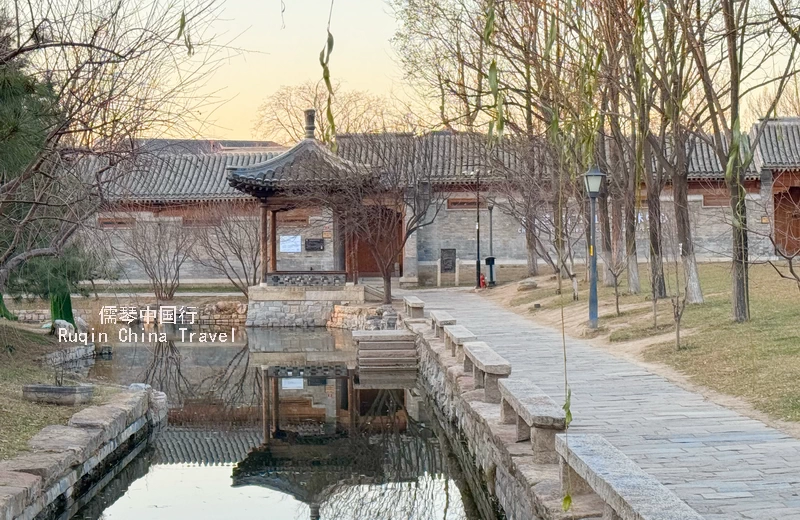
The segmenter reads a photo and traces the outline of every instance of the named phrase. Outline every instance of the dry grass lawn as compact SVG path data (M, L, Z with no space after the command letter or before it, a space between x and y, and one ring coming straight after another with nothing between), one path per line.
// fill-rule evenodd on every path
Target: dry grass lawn
M800 292L794 283L780 279L769 265L755 265L751 267L750 291L752 321L738 325L731 320L730 269L728 264L704 264L699 267L706 303L687 307L682 324L682 350L676 351L672 303L668 300L658 302L658 328L654 325L652 300L649 294L627 295L624 280L620 302L621 316L616 315L612 288L602 287L599 292L601 329L591 332L586 329L588 284L583 281L580 286L580 301L572 302L570 284L564 284L564 296L555 295L557 281L551 276L538 277L539 288L531 291L518 292L514 283L489 292L488 297L532 317L535 321L555 327L561 327L561 307L563 303L565 329L574 335L593 338L610 349L645 361L665 364L688 376L691 382L730 395L743 398L756 408L774 418L789 421L800 421ZM642 288L649 293L648 267L641 265ZM674 271L669 285L676 287Z
M66 424L70 416L82 408L31 403L22 399L22 385L32 383L54 383L54 370L43 368L38 359L45 354L64 347L58 344L52 336L45 335L38 331L15 324L10 325L4 320L0 320L0 459L5 459L27 449L27 441L43 427L52 424ZM113 390L96 386L94 401L99 402Z

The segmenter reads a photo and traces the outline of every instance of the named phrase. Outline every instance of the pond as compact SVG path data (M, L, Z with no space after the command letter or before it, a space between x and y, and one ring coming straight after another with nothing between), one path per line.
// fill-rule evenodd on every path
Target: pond
M117 383L145 382L167 393L170 405L169 426L157 433L132 461L109 478L109 484L72 517L78 519L207 519L247 515L269 518L378 519L487 519L486 500L459 460L460 443L450 441L430 408L414 373L389 373L366 379L355 374L355 351L348 332L311 329L250 329L225 345L185 341L173 331L167 331L167 341L112 343L113 359L98 359L89 369L92 378Z

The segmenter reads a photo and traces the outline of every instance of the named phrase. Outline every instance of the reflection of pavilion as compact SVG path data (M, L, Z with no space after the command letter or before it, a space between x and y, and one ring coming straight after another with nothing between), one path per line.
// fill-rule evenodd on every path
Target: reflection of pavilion
M433 432L408 418L404 403L406 393L404 389L366 391L370 394L350 410L360 409L360 415L354 412L348 416L351 422L347 431L348 435L288 435L279 428L271 433L264 445L254 449L233 470L233 486L257 485L285 493L309 505L311 520L320 519L320 507L330 500L346 499L348 491L360 486L377 486L389 483L416 483L423 477L439 478L444 472L444 462ZM303 370L305 374L308 367L270 367L266 369L271 384L282 379L279 375ZM335 374L350 382L348 387L352 393L352 371Z

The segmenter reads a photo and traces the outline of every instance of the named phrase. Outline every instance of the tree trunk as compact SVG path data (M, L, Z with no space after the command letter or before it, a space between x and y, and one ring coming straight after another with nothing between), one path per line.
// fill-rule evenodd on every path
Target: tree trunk
M527 222L526 221L525 232L527 255L527 266L528 276L536 276L539 274L538 269L538 256L536 250L537 246L532 223L531 221Z
M51 314L51 322L55 330L55 320L63 320L69 322L74 326L75 322L71 302L71 297L68 291L59 290L50 294Z
M0 318L4 318L8 320L15 321L18 319L6 306L3 299L3 295L0 291Z
M747 231L746 200L746 192L740 181L739 171L734 172L735 179L730 184L731 205L733 217L732 240L733 251L732 274L733 290L732 294L733 306L733 317L736 322L745 322L750 320L749 293L749 249Z
M647 199L648 205L649 238L650 252L650 262L651 288L655 299L665 298L666 294L661 243L661 210L659 194L653 186L648 192Z
M704 299L700 281L694 249L691 228L691 223L689 215L688 188L687 179L685 175L676 172L672 180L674 200L674 208L679 246L686 282L686 296L688 304L702 304Z
M611 228L611 222L609 210L609 197L607 191L598 198L598 208L602 237L602 259L604 268L603 273L603 285L607 287L614 287L614 277L612 272L613 262L613 246Z
M635 196L629 196L626 202L625 214L625 239L627 266L627 270L628 290L629 294L639 294L641 290L639 275L637 250L636 243L636 234L637 218L635 204Z
M383 281L383 304L392 304L392 291L391 284L392 274L393 268L383 269L382 275Z
M566 263L564 243L563 216L561 207L560 207L558 197L552 202L553 214L553 235L555 243L554 245L556 250L558 271L557 269L556 274L560 274L560 279L565 279L569 277L569 273L566 267Z

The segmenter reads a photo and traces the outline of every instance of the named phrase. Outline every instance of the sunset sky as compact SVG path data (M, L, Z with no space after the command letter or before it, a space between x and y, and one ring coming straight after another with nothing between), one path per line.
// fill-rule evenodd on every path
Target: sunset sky
M249 51L228 61L212 75L206 88L226 102L208 118L212 124L200 131L203 138L252 139L256 109L264 99L282 85L293 85L321 78L321 68L318 62L318 55L325 42L330 0L284 0L285 10L282 24L281 13L281 0L226 0L221 19L217 24L222 42L237 36L232 45ZM335 0L331 30L336 41L330 65L333 79L342 83L348 89L367 90L376 94L387 95L401 88L401 72L394 59L390 40L395 30L395 22L390 6L383 0Z

